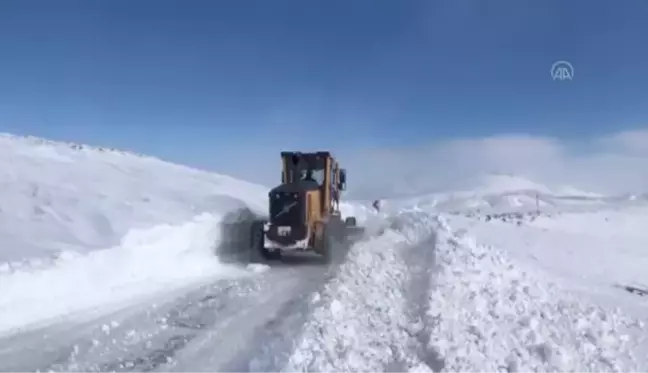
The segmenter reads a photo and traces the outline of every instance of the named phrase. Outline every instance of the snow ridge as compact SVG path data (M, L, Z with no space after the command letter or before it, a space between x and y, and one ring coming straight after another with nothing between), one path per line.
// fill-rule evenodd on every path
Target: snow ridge
M433 217L425 213L408 210L391 219L391 226L380 235L357 244L352 249L337 275L321 292L314 294L312 301L316 307L283 371L406 371L413 368L432 371L425 362L426 358L417 354L421 343L415 337L417 324L409 312L406 300L414 279L410 277L404 253L410 250L426 250L433 255L434 245ZM423 282L414 285L424 287L423 293L429 284L429 272ZM434 262L429 262L427 268L432 269Z
M0 332L15 331L64 317L69 320L76 314L95 309L124 306L130 302L216 278L247 274L234 271L220 261L214 247L223 237L223 219L238 212L247 211L251 214L265 214L267 210L267 189L259 185L162 161L155 158L75 144L68 144L31 137L22 137L3 134L0 138L0 262Z
M130 231L118 246L110 249L94 251L87 255L77 255L62 259L54 266L39 270L25 269L0 275L0 333L28 325L32 327L44 322L63 317L69 318L76 313L106 306L119 307L146 296L158 294L220 278L239 277L249 275L246 271L221 263L214 252L214 246L220 239L219 224L220 216L202 214L190 221L177 225L161 225L148 229ZM46 311L41 307L47 303Z
M55 141L31 135L22 136L6 133L0 133L0 141L4 141L7 140L13 143L23 143L29 146L40 145L44 145L54 147L58 147L65 146L74 151L85 151L108 152L122 155L156 159L156 158L129 150L95 146L71 142L67 142Z
M209 173L150 158L90 150L74 150L63 144L48 142L44 145L27 139L6 136L0 138L0 236L3 240L3 247L0 251L0 262L13 262L0 267L0 272L32 266L41 268L54 261L63 252L84 253L116 246L122 237L132 229L147 229L159 224L181 224L204 212L218 213L244 207L263 213L267 210L267 189L259 185L237 180L228 176Z
M540 281L533 275L521 269L508 259L505 254L492 247L479 245L463 232L454 232L443 217L439 219L437 256L441 269L431 296L431 306L426 324L432 325L430 347L438 352L445 362L444 371L472 371L476 369L486 371L633 371L646 366L644 361L639 362L631 351L640 343L629 335L639 336L645 332L640 322L624 315L619 310L609 313L598 307L580 303L551 284Z

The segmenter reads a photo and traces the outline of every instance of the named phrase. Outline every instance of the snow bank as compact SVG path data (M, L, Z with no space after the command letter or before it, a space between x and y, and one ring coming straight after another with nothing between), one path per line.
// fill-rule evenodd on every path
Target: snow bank
M617 306L622 306L627 311L645 314L646 300L619 288L628 285L648 290L648 253L645 249L648 245L648 233L644 228L648 222L648 209L644 207L633 207L616 210L606 210L584 213L568 213L534 216L523 215L503 221L499 219L493 219L487 222L477 216L470 218L462 216L454 216L448 219L453 227L467 229L480 243L499 247L525 266L536 269L560 282L562 287L575 291L589 299Z
M371 202L360 203L352 202L342 202L340 205L340 209L342 214L342 218L344 219L351 216L356 217L357 225L363 227L365 230L365 236L373 236L383 229L384 230L386 218L391 215L383 212L378 212L371 206Z
M13 262L12 268L33 264L38 265L52 257L68 251L83 253L118 245L123 236L133 228L144 229L160 224L177 224L187 221L204 212L219 213L242 200L251 210L266 213L267 188L225 176L201 171L151 158L123 152L46 141L39 139L2 135L0 140L0 263Z
M426 323L430 340L428 348L436 352L442 361L444 371L631 371L647 369L645 354L634 355L647 331L643 323L616 310L606 310L591 304L580 302L541 277L523 270L508 258L502 251L490 246L479 245L463 231L455 231L441 218L438 229L437 259L441 269L432 292Z
M162 225L144 230L133 230L126 235L119 246L111 249L95 251L90 254L64 257L55 266L42 270L34 271L24 270L0 275L0 334L13 328L70 315L74 312L108 305L122 305L133 300L142 301L141 297L172 291L205 280L221 277L240 276L246 274L244 270L221 264L214 253L214 245L220 240L218 225L220 217L204 213L188 222L176 226Z
M231 219L267 213L267 188L229 177L205 172L130 153L7 135L0 138L0 332L64 316L72 312L107 308L147 296L168 292L217 276L241 275L242 270L223 264L217 256L223 244L234 245L240 242L224 236L224 225L241 224Z
M410 314L408 298L411 294L411 280L406 255L409 250L424 250L433 255L434 237L429 215L415 212L404 212L392 220L392 226L381 235L356 244L351 250L347 260L340 268L334 279L320 292L315 294L312 301L315 308L312 317L304 327L304 331L284 371L399 371L422 365L421 359L413 352L418 344L411 332L414 316ZM421 286L429 286L429 276L425 276Z

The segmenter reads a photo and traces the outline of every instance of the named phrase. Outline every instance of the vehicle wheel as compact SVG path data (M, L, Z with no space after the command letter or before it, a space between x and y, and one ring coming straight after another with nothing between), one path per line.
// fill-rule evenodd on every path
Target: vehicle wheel
M268 260L280 260L282 256L282 254L280 250L271 251L267 249L263 248L262 249L262 255Z
M252 238L251 247L251 252L250 261L253 263L261 263L265 262L269 260L278 259L280 256L280 251L274 252L269 250L264 247L264 227L263 229L264 222L256 222L252 225L251 234Z
M251 239L250 242L250 259L249 257L251 263L259 263L264 261L263 255L261 254L264 244L263 228L263 224L259 222L254 222L251 227L250 235Z
M331 220L327 225L325 231L329 237L334 239L337 242L342 242L345 236L344 231L345 233L345 228L341 218L338 217Z
M329 225L324 226L321 238L315 240L314 246L315 252L320 255L324 262L329 263L331 256L331 246L330 227L331 223L327 224Z
M325 234L321 240L321 251L322 259L325 264L329 264L332 260L332 247L330 238L325 232Z

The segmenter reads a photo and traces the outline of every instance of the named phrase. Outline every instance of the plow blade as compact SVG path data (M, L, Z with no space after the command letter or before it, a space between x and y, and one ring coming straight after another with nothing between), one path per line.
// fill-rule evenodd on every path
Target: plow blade
M366 230L364 227L361 227L356 226L352 227L346 227L346 231L348 236L351 237L360 236L364 234Z
M345 233L346 241L352 244L353 243L359 240L364 236L365 232L366 231L364 227L352 226L354 227L346 227L345 229Z

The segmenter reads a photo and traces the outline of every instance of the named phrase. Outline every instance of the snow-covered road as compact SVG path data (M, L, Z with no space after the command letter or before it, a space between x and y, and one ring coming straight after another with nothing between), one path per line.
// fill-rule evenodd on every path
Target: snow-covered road
M319 265L317 260L293 259L291 263L278 264L264 271L240 277L219 279L210 283L179 288L167 294L158 293L108 313L94 316L85 312L81 318L68 318L64 321L12 334L0 339L0 371L146 371L153 370L176 371L255 371L344 369L363 370L367 368L404 370L427 359L418 357L420 344L410 329L422 316L433 263L434 245L433 232L426 220L429 215L396 217L392 222L393 227L376 236L369 237L353 246L344 262L330 266ZM413 260L411 249L427 252L427 259Z
M249 217L267 214L267 188L227 177L136 155L0 135L0 371L485 371L645 371L648 366L646 299L622 289L619 284L646 288L646 258L648 199L623 197L567 196L513 176L486 178L485 186L463 193L444 193L385 201L381 214L374 213L370 201L341 204L342 216L356 216L368 234L351 248L342 262L326 267L301 259L269 267L244 265L238 248L249 243Z
M121 307L99 315L82 311L61 321L0 338L0 371L419 371L505 370L512 371L635 371L648 366L645 356L645 321L621 310L610 310L570 294L537 271L528 271L523 264L512 259L506 251L477 243L470 231L452 224L453 219L414 208L367 222L369 234L350 249L344 262L325 268L316 261L296 260L259 271L239 268L246 276L223 277L206 282L189 284L164 293L154 292L136 302L118 303Z
M159 368L163 370L220 370L231 371L248 370L248 364L263 357L263 349L274 345L271 356L289 352L290 345L282 345L282 340L298 333L304 317L308 316L308 295L316 291L333 272L323 267L304 264L291 268L277 268L243 279L226 279L174 294L162 296L132 305L116 312L79 323L73 320L60 324L56 324L19 334L0 340L0 371L33 371L38 370L79 371L147 371ZM272 371L275 362L263 362Z

